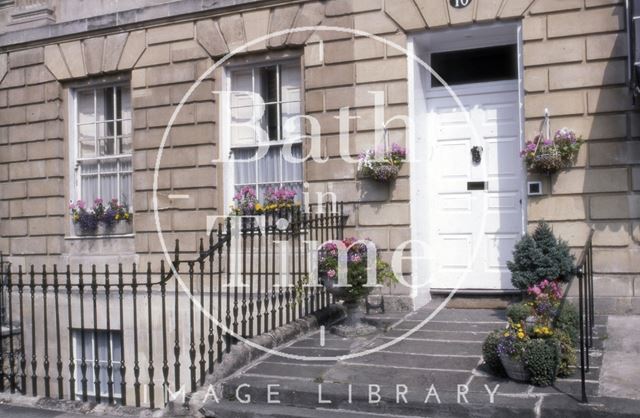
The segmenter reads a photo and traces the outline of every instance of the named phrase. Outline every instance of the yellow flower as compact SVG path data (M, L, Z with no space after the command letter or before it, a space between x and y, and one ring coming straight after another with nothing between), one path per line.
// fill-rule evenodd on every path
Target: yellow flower
M129 213L125 213L124 217L127 221L128 220L130 216Z
M118 214L115 215L115 220L119 220L120 219L120 215Z
M525 335L524 333L520 331L520 332L517 333L517 335L519 339L523 339Z
M258 210L262 210L263 206L262 208L262 204L258 203L255 205L255 209Z

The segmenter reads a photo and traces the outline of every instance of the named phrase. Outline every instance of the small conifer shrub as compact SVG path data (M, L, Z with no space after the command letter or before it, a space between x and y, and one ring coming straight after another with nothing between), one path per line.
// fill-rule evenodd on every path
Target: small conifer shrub
M513 260L506 263L512 274L512 283L517 289L525 290L545 279L552 280L568 281L573 269L574 258L570 253L567 243L556 238L548 224L540 222L533 234L527 234L516 244L513 254Z

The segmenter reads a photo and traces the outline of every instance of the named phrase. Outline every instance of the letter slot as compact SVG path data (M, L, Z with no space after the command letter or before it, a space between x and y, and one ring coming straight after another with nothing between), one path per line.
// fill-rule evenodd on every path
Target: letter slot
M487 190L489 184L485 181L470 181L472 182L467 182L467 190L470 191Z

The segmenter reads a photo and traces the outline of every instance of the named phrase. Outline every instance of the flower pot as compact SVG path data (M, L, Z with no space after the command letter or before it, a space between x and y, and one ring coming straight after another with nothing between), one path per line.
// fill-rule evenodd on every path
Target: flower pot
M73 224L74 230L74 235L77 236L93 236L97 235L98 231L98 229L90 230L82 229L80 223L75 223Z
M98 235L118 235L131 234L133 230L131 222L123 221L119 221L109 225L100 222L98 229Z
M326 277L320 277L320 281L322 285L327 291L328 293L332 295L337 299L344 300L349 298L349 293L347 287L341 287L337 286L337 281L333 279Z
M527 382L530 378L530 374L526 367L524 363L521 359L513 359L509 356L504 354L500 354L500 359L503 366L508 376L513 380L523 382Z
M82 229L79 223L73 223L75 237L76 236L92 236L115 235L120 235L131 234L133 230L132 222L120 221L111 225L107 225L101 222L99 222L95 230L88 230Z

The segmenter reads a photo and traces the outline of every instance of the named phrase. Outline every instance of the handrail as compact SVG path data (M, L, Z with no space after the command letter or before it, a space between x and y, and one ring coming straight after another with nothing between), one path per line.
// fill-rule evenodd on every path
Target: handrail
M572 285L574 278L578 279L579 332L581 385L581 403L588 403L588 399L586 391L586 373L590 371L590 364L589 357L593 344L594 310L592 241L595 230L591 227L589 234L576 263L575 267L568 284L567 289ZM558 310L554 318L553 323L554 329L561 312L566 302L568 291L565 291Z

